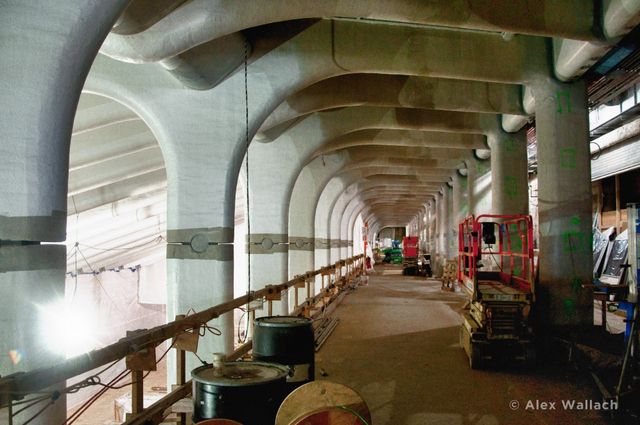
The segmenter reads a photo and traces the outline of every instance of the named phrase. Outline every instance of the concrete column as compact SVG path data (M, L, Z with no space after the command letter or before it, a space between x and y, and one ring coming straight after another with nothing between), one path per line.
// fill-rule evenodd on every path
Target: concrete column
M336 239L331 239L330 227L331 219L331 213L335 200L344 189L343 183L337 179L332 179L324 188L318 200L315 215L315 235L316 247L315 262L316 268L322 267L331 264L336 261L339 254L339 243Z
M475 159L471 159L466 161L467 170L467 174L466 179L467 179L466 192L465 196L467 201L467 216L473 214L475 210L475 203L474 190L476 182L476 168Z
M427 227L427 208L425 203L420 210L420 225L419 246L420 252L426 252L426 247L428 238L427 233L428 232Z
M463 221L466 216L466 211L467 207L464 198L464 193L466 190L467 184L466 177L462 176L457 170L453 173L452 182L453 186L452 191L452 214L451 233L452 237L451 241L453 248L452 252L454 256L457 255L458 247L458 226L461 221Z
M191 309L198 311L233 299L233 254L235 199L238 176L242 166L242 156L235 154L235 149L247 145L241 136L244 132L244 84L240 77L228 80L226 87L219 86L209 91L196 91L184 88L160 67L153 65L133 65L115 61L100 55L95 61L84 90L102 94L118 100L139 114L157 136L164 155L167 177L167 320L173 320L177 314L185 314ZM216 352L230 352L233 348L233 313L228 313L211 321L210 325L222 331L222 337L208 333L199 341L198 353L201 357ZM168 354L168 378L170 385L174 378L174 352ZM187 367L192 368L201 364L194 356L187 355ZM228 110L228 104L234 104L236 109ZM212 115L221 121L212 120ZM211 114L214 109L220 113Z
M433 229L431 250L432 256L432 267L434 275L438 275L437 274L439 270L438 268L440 252L440 223L441 219L440 212L440 206L442 197L440 193L436 193L432 205L431 214L432 212L433 224L432 222Z
M434 221L433 210L433 205L436 200L429 200L426 205L426 215L427 219L426 226L426 241L425 252L433 256L434 255L433 250L433 244L434 232L433 225Z
M0 300L0 376L54 365L64 360L66 355L51 346L50 315L64 314L58 310L65 297L66 250L64 245L42 245L41 242L60 242L66 239L68 162L71 132L79 95L92 62L102 42L127 2L123 0L100 2L85 0L61 0L53 2L4 1L0 3L0 55L2 59L2 77L0 81L0 103L4 106L0 118L0 157L3 161L0 171ZM29 423L33 425L46 425L65 422L66 414L66 398L63 394L53 405ZM45 405L39 404L13 417L13 424L22 425Z
M446 256L448 260L452 259L458 254L455 250L455 245L456 241L454 235L456 232L456 227L454 218L453 199L453 188L449 184L445 184L444 186L446 194L446 201L445 205L446 209Z
M289 278L316 269L314 250L317 245L315 238L315 213L317 198L311 196L317 191L316 176L322 166L321 159L316 159L302 169L296 181L291 196L289 212L289 233L294 243L289 248Z
M474 176L474 184L470 186L471 194L471 204L473 204L473 209L471 212L476 216L482 214L487 214L492 212L492 182L491 159L484 160L474 159L472 163L474 169L472 172Z
M291 240L310 240L314 242L311 246L305 244L300 250L295 244L289 246L289 271L290 277L328 265L330 252L330 242L328 235L327 219L321 221L320 216L328 217L330 205L324 190L327 186L337 184L330 179L344 166L344 158L338 153L316 158L303 167L296 179L291 195L289 218L289 231ZM320 277L316 278L316 292L320 287Z
M249 217L251 233L248 237L249 244L246 249L250 256L251 278L251 290L259 290L270 284L278 284L288 280L288 266L290 243L303 247L306 240L301 241L299 236L294 240L290 240L288 232L289 212L295 213L299 206L289 204L294 169L300 161L290 138L282 137L269 144L259 143L252 143L249 149L248 160L250 169L249 176ZM282 300L273 302L273 315L287 315L289 311L289 299L283 295ZM257 317L266 316L268 311L264 308L256 313Z
M332 248L332 262L347 258L348 252L347 227L346 222L349 218L345 216L346 209L350 200L357 194L357 185L353 184L347 187L335 200L330 219L330 229L331 239L337 242L337 248L335 251L335 258L333 255L334 251Z
M581 284L591 283L592 266L591 237L591 185L587 98L584 82L565 84L549 79L537 83L534 88L538 147L538 176L540 249L539 268L540 282L537 288L537 316L542 325L557 327L561 326L590 325L593 321L593 309L592 292L582 288Z
M444 184L441 189L441 194L439 195L438 210L439 239L438 248L438 265L439 273L442 273L442 268L448 256L447 248L448 240L448 229L449 231L448 222L449 224L448 210L447 206L449 201L448 188L446 184Z
M492 192L492 213L497 214L526 214L528 210L528 186L527 163L526 136L524 131L511 134L498 129L490 132L488 136L488 142L491 149L491 166L492 178L491 182Z
M354 234L356 221L360 211L362 207L362 205L357 196L355 196L350 200L345 212L345 217L347 217L346 224L346 239L348 242L348 246L347 257L349 258L354 255L354 248L355 244L362 242L355 240Z

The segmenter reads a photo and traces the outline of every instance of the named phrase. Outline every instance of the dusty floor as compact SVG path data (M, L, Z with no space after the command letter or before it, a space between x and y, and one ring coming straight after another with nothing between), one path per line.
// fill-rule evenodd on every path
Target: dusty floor
M600 400L591 383L568 372L543 365L532 371L524 371L517 367L480 371L470 370L466 356L458 344L459 315L464 299L461 295L441 291L439 281L400 276L400 267L376 266L378 274L371 276L369 285L347 296L336 313L341 322L318 354L316 370L324 369L329 376L317 378L331 380L352 386L364 397L372 412L372 420L375 425L475 424L479 425L604 424L609 423L599 412L592 410L563 410L562 400ZM528 400L556 402L555 410L526 409Z
M608 420L596 410L564 410L562 400L601 400L591 382L568 371L544 365L532 371L523 371L520 367L500 368L484 371L474 371L469 368L467 358L458 343L459 313L464 302L463 295L441 291L439 281L401 275L399 266L376 266L376 273L370 277L369 284L346 296L335 313L341 322L316 356L317 379L326 379L346 384L359 391L370 407L374 425L468 425L609 424ZM129 388L111 390L100 399L74 425L98 425L119 423L114 421L114 399L128 392ZM166 366L164 360L156 371L145 380L145 392L157 391L165 385ZM555 410L526 409L528 400L556 403ZM321 369L328 373L326 377L318 376Z

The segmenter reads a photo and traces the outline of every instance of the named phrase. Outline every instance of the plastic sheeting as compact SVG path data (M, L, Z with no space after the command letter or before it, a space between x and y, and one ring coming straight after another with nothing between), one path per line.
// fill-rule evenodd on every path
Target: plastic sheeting
M602 275L604 275L620 277L623 271L622 265L626 262L627 255L628 251L628 240L624 240L620 239L615 241L612 246L612 250Z
M75 277L68 276L66 280L65 300L53 301L52 305L65 310L58 313L66 318L59 323L49 324L52 334L61 334L61 330L52 327L65 325L67 334L64 339L66 354L70 356L108 345L127 335L126 331L154 327L166 322L165 306L160 304L152 304L148 301L159 301L159 298L150 298L150 291L165 292L163 281L150 278L164 268L164 261L151 266L143 266L137 270L124 269L118 272L109 271L96 275L88 274ZM72 408L83 402L95 392L93 388L68 395L68 407ZM103 381L107 381L124 368L122 361L103 376ZM153 281L153 287L141 282L146 280ZM162 343L158 348L164 350ZM138 278L147 275L145 279ZM144 300L139 296L143 294Z

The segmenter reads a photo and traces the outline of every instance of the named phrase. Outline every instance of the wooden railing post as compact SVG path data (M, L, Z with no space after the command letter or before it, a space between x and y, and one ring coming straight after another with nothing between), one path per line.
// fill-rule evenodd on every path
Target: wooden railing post
M177 349L176 356L176 379L177 385L181 385L185 384L186 380L186 352L181 349ZM180 425L187 425L187 414L181 411L178 415Z
M135 415L141 413L144 409L144 372L141 370L131 370L132 388L132 414Z
M253 332L255 316L255 310L251 309L250 311L249 309L247 316L249 321L248 328L248 336L253 336ZM250 307L248 303L247 305L247 309L251 308Z
M286 289L281 290L277 290L273 285L266 285L267 293L265 296L267 303L267 312L268 316L273 316L273 301L278 301L282 299L282 293L285 292L286 297Z

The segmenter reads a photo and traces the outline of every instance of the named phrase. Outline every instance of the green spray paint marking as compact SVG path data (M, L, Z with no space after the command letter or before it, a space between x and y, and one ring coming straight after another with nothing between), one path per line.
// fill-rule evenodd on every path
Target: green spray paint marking
M506 152L512 152L516 150L516 141L513 139L507 139L505 142L505 148Z
M514 199L517 195L518 194L516 178L513 176L506 176L504 181L505 187L505 192L507 196L511 199Z
M575 276L574 276L572 280L572 286L571 284L572 290L573 292L577 294L578 293L581 291L582 287L581 279L579 277Z
M569 90L564 90L558 91L556 93L557 113L561 114L565 112L571 113L571 101L570 94ZM563 107L564 104L564 109Z
M570 218L570 223L578 228L581 223L581 220L579 216L577 215L575 215Z
M576 148L563 148L560 152L560 162L561 168L572 169L576 168Z
M563 302L563 306L565 314L570 315L575 315L576 309L576 305L574 300L570 299L565 299Z
M478 175L482 175L486 173L489 169L489 167L483 162L477 162L476 164L476 168Z
M522 269L520 268L522 267L517 266L514 268L514 272L513 274L517 276L521 276Z
M588 250L589 246L587 238L584 232L574 231L568 231L562 233L563 242L564 246L564 252L580 252L584 250Z

